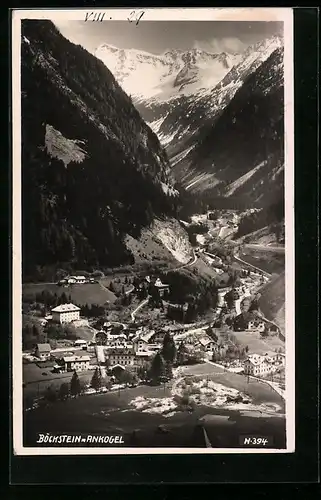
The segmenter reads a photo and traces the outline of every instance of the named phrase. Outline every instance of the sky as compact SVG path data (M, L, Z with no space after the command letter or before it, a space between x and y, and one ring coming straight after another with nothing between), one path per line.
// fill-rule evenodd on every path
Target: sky
M78 21L55 21L56 25L62 34L72 42L81 45L92 54L98 46L105 43L121 48L141 50L159 55L168 49L179 49L186 50L197 48L213 52L241 52L254 43L274 35L282 35L282 22L267 22L253 21L249 22L231 21L145 21L138 24L113 20L93 23Z

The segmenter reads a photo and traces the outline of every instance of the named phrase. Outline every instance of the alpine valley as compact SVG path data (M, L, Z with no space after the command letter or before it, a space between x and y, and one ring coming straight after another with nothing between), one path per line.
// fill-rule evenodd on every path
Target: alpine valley
M283 40L277 35L249 47L244 53L211 53L197 49L185 50L167 50L161 56L135 50L125 50L104 44L97 48L96 56L102 60L113 73L118 81L131 96L136 107L149 125L158 136L169 157L173 173L178 183L191 192L204 198L225 197L253 203L260 207L282 203L284 166L283 127Z
M267 38L241 53L214 53L196 48L181 50L171 48L159 54L101 44L119 30L118 21L90 22L66 20L58 28L52 21L31 19L21 20L21 103L22 245L21 325L13 322L13 333L23 349L14 352L22 376L14 379L14 394L23 393L18 408L23 408L21 442L25 448L66 445L96 447L123 443L127 450L145 449L214 448L240 450L240 435L274 436L261 445L273 451L286 449L286 345L288 333L285 317L284 147L283 44L280 37ZM206 23L175 23L173 37L188 47L196 45L197 33ZM148 26L149 32L139 31L143 23L133 28L129 46L147 47L157 30L154 24ZM17 253L13 253L13 272L20 271ZM178 25L191 31L177 39ZM232 34L241 33L231 21ZM155 37L156 47L165 39ZM209 22L210 33L217 29Z

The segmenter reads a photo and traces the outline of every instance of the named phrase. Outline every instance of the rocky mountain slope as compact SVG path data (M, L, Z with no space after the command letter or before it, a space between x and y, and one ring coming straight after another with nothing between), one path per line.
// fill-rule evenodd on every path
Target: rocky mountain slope
M240 56L225 53L215 54L194 48L186 51L174 49L165 51L163 54L157 55L142 51L131 49L121 49L108 44L102 44L95 50L95 55L104 62L127 93L131 95L136 104L154 98L156 103L166 102L170 99L174 99L179 95L190 95L202 88L210 88L217 84L228 72Z
M274 50L269 58L258 67L244 82L211 126L200 128L194 138L194 145L181 160L174 164L175 174L188 189L198 191L214 190L218 194L229 197L237 195L250 198L263 204L276 201L283 192L284 158L284 130L283 61L283 49Z
M283 45L281 37L273 37L249 47L243 54L235 55L231 60L232 66L221 79L214 85L204 83L199 89L194 91L192 95L177 95L176 100L165 103L151 100L141 103L137 103L137 107L153 129L158 135L162 143L167 146L171 157L178 153L178 158L172 159L175 164L196 141L194 134L201 128L213 125L215 120L232 99L237 91L243 84L247 77L253 73L262 63L268 59L272 52Z
M188 190L199 195L247 199L262 206L277 202L283 194L283 41L281 37L275 36L250 46L243 54L211 54L194 49L190 51L169 51L159 56L132 50L125 51L108 46L100 46L96 52L102 60L110 63L118 80L133 97L134 104L165 146L171 162L173 174L179 183ZM144 84L140 78L144 74Z
M176 213L177 193L174 188L168 158L157 137L146 124L128 97L104 64L84 49L67 41L50 21L25 20L22 24L21 55L23 216L23 269L25 279L35 277L43 268L71 266L80 269L99 266L112 266L133 262L133 256L126 246L125 239L128 234L139 239L142 229L152 223L155 217L172 216Z

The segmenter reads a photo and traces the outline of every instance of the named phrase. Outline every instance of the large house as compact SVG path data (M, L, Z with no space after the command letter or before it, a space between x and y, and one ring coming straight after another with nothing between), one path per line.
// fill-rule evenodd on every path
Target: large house
M35 354L35 356L42 360L46 360L50 357L51 353L51 347L49 343L41 343L36 345Z
M90 358L89 356L67 356L62 358L64 371L70 372L75 370L78 371L89 370Z
M170 285L168 284L162 283L161 279L159 278L152 277L148 276L146 276L144 281L149 288L151 295L153 290L157 290L159 294L160 297L162 297L170 291ZM140 288L142 285L141 283Z
M247 330L254 331L264 332L266 328L266 323L258 316L253 312L243 311L241 314L235 317L233 324L234 331L243 331Z
M199 343L204 350L212 352L216 350L216 343L209 337L203 337L199 339Z
M159 291L159 295L162 297L167 293L169 293L169 285L167 284L161 283L163 282L159 279L161 278L157 278L155 282L154 283L154 287Z
M249 355L244 364L244 373L249 375L260 376L265 376L270 373L274 373L284 366L285 362L285 355L282 353L274 353L271 355L263 355L255 354Z
M60 323L68 323L80 319L80 308L77 306L73 304L62 304L57 306L51 310L52 318L53 321Z
M264 332L265 330L265 322L256 318L257 319L250 320L247 324L247 330L256 330L260 332Z
M71 276L67 278L67 282L70 284L83 284L89 281L85 276Z
M74 342L74 347L78 347L85 350L86 349L88 348L88 342L84 340L80 339L79 339Z
M119 365L126 368L126 367L133 366L135 363L135 354L132 350L124 348L125 349L115 349L108 351L108 354L107 354L109 365L111 368L117 365Z
M135 353L135 360L134 365L138 367L142 365L147 361L148 361L153 357L155 353L149 350L145 350L147 351L139 351Z
M133 346L136 352L137 351L144 351L147 349L148 343L144 338L142 338L138 335L136 335L132 340Z
M270 355L266 355L266 359L276 367L279 368L284 367L285 363L285 354L283 353L274 353Z
M244 365L244 373L248 375L258 376L262 376L266 375L271 372L270 365L270 364L266 359L265 357L258 354L252 354L254 355L251 355L245 360Z

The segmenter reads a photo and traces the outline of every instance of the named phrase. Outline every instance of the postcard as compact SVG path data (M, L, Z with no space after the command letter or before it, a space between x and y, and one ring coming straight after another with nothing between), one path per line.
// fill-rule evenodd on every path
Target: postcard
M140 9L12 10L13 203L12 426L15 455L51 455L291 453L295 451L295 418L294 185L293 76L293 11L289 8L214 8L172 9Z

